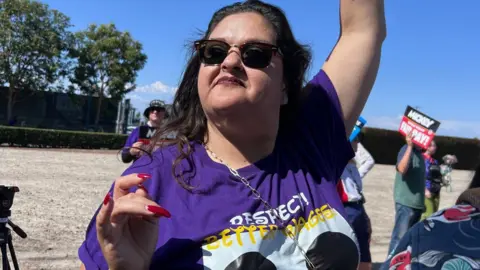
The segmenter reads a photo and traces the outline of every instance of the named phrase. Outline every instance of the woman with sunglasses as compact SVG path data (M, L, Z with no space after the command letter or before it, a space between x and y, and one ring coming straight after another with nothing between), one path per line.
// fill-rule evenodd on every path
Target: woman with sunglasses
M195 50L187 66L174 99L170 120L156 135L158 140L164 133L177 132L174 143L161 145L140 158L117 179L88 227L85 239L78 252L85 269L357 269L359 254L354 233L345 218L341 201L336 191L336 184L346 164L354 155L346 134L352 129L371 91L379 66L381 46L386 35L383 0L356 1L340 0L341 37L323 67L308 84L304 86L304 76L312 58L310 52L296 41L283 11L274 6L258 1L248 1L227 6L215 12L203 39L194 43Z

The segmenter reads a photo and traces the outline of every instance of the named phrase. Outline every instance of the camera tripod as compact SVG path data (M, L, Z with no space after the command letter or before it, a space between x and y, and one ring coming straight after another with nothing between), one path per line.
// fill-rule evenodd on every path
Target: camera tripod
M26 238L27 236L25 232L19 227L9 220L8 217L0 217L0 246L2 257L2 270L10 270L10 264L8 259L7 250L7 244L10 251L10 256L11 256L14 267L15 270L19 270L18 262L15 253L12 240L11 229L7 227L7 223L12 228L14 232L22 238Z

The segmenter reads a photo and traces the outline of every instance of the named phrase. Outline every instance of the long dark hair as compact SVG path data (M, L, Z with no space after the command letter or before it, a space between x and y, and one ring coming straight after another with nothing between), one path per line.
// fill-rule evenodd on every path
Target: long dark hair
M311 54L309 47L300 44L296 41L284 12L278 7L259 1L251 1L240 2L224 7L214 13L207 30L203 35L203 39L207 38L220 21L229 15L248 12L258 13L271 23L276 34L276 44L281 50L283 54L283 71L285 84L289 102L281 107L279 128L280 132L287 129L298 107L305 81L305 74L310 64ZM175 133L177 138L169 143L176 144L180 154L176 159L172 167L172 172L177 182L188 190L193 188L183 179L183 173L176 174L176 168L183 159L188 159L192 151L190 141L197 141L204 143L207 127L207 120L201 105L197 87L197 83L200 66L199 56L192 47L191 55L174 98L168 122L158 131L152 140L154 146L162 145L161 138L168 134ZM153 145L149 150L151 153L154 149Z

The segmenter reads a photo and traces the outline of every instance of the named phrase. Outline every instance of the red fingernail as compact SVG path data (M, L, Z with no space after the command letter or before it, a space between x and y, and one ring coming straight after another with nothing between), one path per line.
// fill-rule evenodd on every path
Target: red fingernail
M139 184L136 186L140 189L144 189L143 190L148 193L148 191L143 184Z
M139 173L137 176L137 177L142 179L145 180L151 178L151 175L146 173Z
M103 203L105 205L107 205L111 198L110 194L108 192L104 198Z
M169 218L171 217L171 214L165 209L164 208L152 205L147 205L146 208L149 211L153 213L157 216L161 216Z

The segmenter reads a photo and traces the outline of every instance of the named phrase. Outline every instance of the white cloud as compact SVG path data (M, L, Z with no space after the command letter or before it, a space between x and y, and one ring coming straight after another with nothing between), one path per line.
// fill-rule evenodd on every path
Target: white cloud
M172 95L176 92L177 88L178 87L175 87L169 86L160 81L157 81L150 84L137 87L134 91L134 92L141 93L155 93L172 94Z
M441 124L439 129L437 133L438 135L453 136L472 138L475 137L480 138L480 121L472 121L450 120L439 120ZM396 117L386 116L373 116L366 118L367 122L366 126L394 130L398 130L402 116L401 114Z
M131 92L126 95L126 98L130 98L132 103L133 107L140 111L142 111L147 107L151 100L158 99L162 100L168 104L172 102L175 93L177 89L177 87L167 85L160 81L157 81L150 84L145 85L141 85L137 87Z
M144 103L146 106L150 101L150 100L143 97L137 94L128 94L127 97L131 99L132 102L137 103Z

